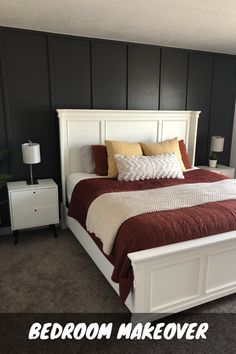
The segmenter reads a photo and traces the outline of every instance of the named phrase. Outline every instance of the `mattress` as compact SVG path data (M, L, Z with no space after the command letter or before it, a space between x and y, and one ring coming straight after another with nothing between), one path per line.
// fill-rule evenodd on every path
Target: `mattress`
M91 174L83 172L76 172L71 174L70 174L66 181L67 199L68 203L70 202L73 191L77 183L81 181L86 179L97 178L109 178L106 176L99 176L95 174ZM197 167L193 167L193 168L186 170L186 172L190 171L194 169L198 169Z
M96 178L100 178L102 177L95 174L91 174L83 172L76 172L71 174L70 174L66 182L67 197L67 201L70 202L73 190L74 190L74 188L77 184L79 182L86 179Z

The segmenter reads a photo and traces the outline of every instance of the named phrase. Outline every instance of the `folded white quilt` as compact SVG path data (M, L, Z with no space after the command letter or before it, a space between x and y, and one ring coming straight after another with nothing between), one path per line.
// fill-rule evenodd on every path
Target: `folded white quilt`
M137 191L119 192L105 193L96 198L91 204L88 211L86 222L86 226L88 231L95 234L102 241L104 253L108 255L111 251L119 228L125 221L132 217L151 212L171 210L195 206L207 203L232 199L236 199L236 180L232 179L229 179L211 183L185 184L161 188Z

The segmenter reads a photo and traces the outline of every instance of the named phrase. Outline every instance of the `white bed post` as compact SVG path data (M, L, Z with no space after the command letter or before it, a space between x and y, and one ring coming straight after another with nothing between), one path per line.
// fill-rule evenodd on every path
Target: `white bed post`
M66 219L67 210L66 205L66 179L70 173L69 168L69 158L68 145L67 122L66 118L64 116L64 111L60 109L60 114L58 110L57 109L59 121L59 126L60 146L60 150L61 172L61 178L62 196L62 200L60 208L61 210L61 228L63 229L67 228Z
M191 163L193 167L195 164L195 163L196 143L197 139L198 121L200 112L193 112L195 111L191 112L190 126L189 129L189 140L193 142L193 143L189 145L188 152L188 153L191 158Z

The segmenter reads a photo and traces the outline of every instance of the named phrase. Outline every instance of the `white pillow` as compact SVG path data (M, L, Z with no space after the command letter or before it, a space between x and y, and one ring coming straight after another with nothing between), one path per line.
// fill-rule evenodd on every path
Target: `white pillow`
M82 165L83 172L90 173L95 173L95 162L93 157L92 146L90 145L85 145L81 147L80 150Z
M169 179L172 178L183 179L184 177L175 153L168 153L152 156L125 156L116 154L115 159L117 164L118 174L118 180L130 181L150 179L161 179L165 178Z

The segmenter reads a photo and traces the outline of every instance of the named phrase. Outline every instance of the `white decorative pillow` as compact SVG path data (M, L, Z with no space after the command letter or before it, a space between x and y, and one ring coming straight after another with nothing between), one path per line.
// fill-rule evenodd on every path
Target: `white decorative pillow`
M80 148L81 159L83 172L90 173L94 173L95 171L95 163L92 150L92 146L90 145L85 145Z
M152 156L125 156L116 154L115 157L116 162L118 171L118 180L130 181L150 179L161 179L165 178L169 179L172 178L183 179L184 177L175 153L168 153Z

